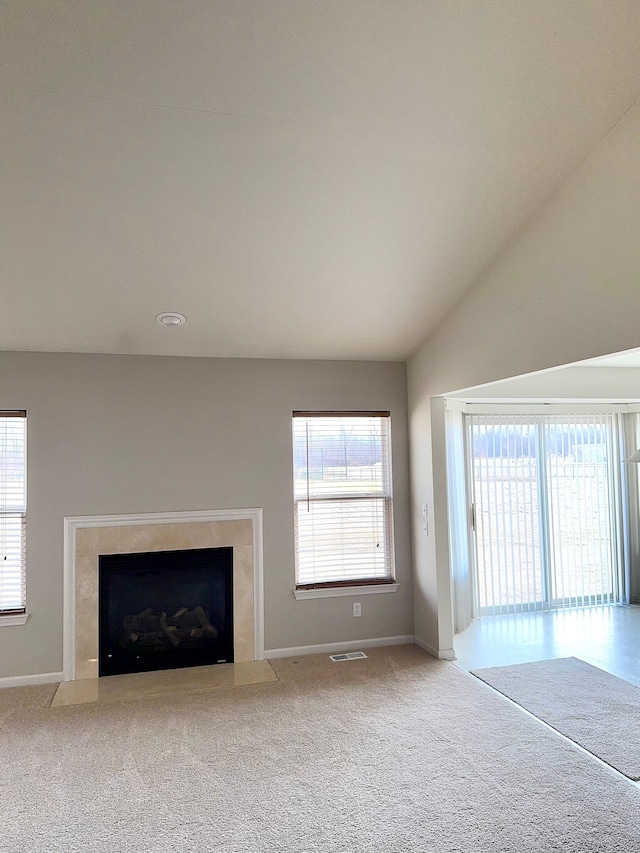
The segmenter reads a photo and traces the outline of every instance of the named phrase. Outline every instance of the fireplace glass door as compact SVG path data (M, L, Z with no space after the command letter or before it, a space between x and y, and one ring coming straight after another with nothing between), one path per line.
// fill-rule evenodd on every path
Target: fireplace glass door
M99 676L233 662L233 547L126 554L104 555L99 557Z

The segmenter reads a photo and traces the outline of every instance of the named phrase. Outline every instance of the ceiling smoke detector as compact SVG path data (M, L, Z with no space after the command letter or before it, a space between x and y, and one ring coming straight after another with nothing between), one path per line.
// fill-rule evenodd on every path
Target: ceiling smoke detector
M181 314L174 312L164 312L157 315L156 319L158 323L166 327L175 327L183 325L186 321L186 318Z

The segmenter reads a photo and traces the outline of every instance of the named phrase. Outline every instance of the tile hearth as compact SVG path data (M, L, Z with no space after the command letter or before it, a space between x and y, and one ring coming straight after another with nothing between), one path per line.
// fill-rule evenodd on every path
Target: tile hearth
M268 661L261 660L235 663L138 673L64 682L59 685L50 707L57 707L138 699L163 695L171 695L274 682L279 680Z

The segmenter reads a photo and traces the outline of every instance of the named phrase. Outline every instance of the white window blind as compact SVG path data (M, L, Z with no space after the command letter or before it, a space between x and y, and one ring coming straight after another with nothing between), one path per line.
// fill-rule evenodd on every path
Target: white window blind
M341 413L293 412L296 586L308 588L372 582L381 583L394 581L393 558L390 417L388 412L347 412Z
M0 412L0 613L18 613L25 612L26 596L26 412Z

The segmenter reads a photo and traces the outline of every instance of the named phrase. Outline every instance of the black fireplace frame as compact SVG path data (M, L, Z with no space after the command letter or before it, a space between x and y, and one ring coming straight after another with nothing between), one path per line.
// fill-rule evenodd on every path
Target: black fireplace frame
M232 663L234 659L233 602L233 547L182 549L122 554L99 555L98 644L98 675L103 676L225 663ZM155 588L154 579L171 572L180 576L179 562L183 559L191 563L189 568L199 572L205 580L208 573L212 576L210 586L223 587L222 594L215 597L214 607L222 605L224 615L218 636L214 639L206 638L198 648L165 648L161 650L143 650L123 647L116 642L108 611L112 586L116 585L118 577L139 575L150 588Z

